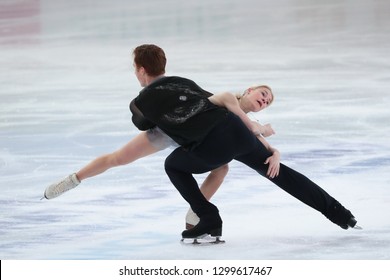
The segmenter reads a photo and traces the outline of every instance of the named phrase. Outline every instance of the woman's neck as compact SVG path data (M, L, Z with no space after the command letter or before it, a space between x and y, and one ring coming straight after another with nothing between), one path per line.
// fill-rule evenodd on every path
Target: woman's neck
M245 103L245 101L243 97L243 96L239 97L238 96L238 100L240 108L246 113L250 112L250 111L247 107Z

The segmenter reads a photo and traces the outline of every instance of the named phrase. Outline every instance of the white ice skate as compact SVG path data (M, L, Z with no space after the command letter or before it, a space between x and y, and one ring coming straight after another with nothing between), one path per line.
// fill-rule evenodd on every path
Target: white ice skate
M80 184L80 182L77 177L75 173L66 177L60 181L56 183L52 184L48 187L46 189L44 193L44 198L48 199L52 199L74 188L78 185Z
M194 213L192 209L190 208L187 213L185 218L186 224L186 228L187 230L192 228L199 223L200 220L198 216Z

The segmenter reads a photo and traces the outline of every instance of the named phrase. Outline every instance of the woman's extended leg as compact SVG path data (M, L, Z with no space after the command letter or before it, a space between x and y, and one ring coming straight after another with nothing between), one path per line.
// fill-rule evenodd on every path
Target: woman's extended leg
M95 176L102 173L111 168L121 165L125 165L152 154L160 150L151 144L147 136L147 132L141 132L124 146L116 151L112 153L100 156L92 161L77 172L76 173L77 178L81 181L87 178Z
M142 132L124 146L115 152L101 156L93 160L79 171L68 176L57 182L50 185L45 189L44 196L47 199L52 199L78 186L82 180L102 173L108 169L116 166L130 163L136 160L154 153L160 150L151 144L149 140L146 132Z

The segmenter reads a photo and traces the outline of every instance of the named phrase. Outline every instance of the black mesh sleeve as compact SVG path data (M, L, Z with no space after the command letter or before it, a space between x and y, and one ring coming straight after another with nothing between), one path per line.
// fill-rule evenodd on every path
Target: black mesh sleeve
M137 106L135 104L135 99L131 101L129 105L129 108L132 114L132 121L136 127L140 130L144 131L152 128L156 126L156 125L144 117L144 116Z

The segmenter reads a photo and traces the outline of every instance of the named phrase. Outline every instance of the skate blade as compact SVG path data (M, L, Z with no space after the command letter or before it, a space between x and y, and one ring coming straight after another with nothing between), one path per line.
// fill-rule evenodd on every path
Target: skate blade
M183 238L181 239L181 243L187 245L209 245L224 244L225 242L225 240L221 240L220 237L212 237L209 235L205 235L195 238Z
M360 226L356 225L351 229L362 230L364 229Z

